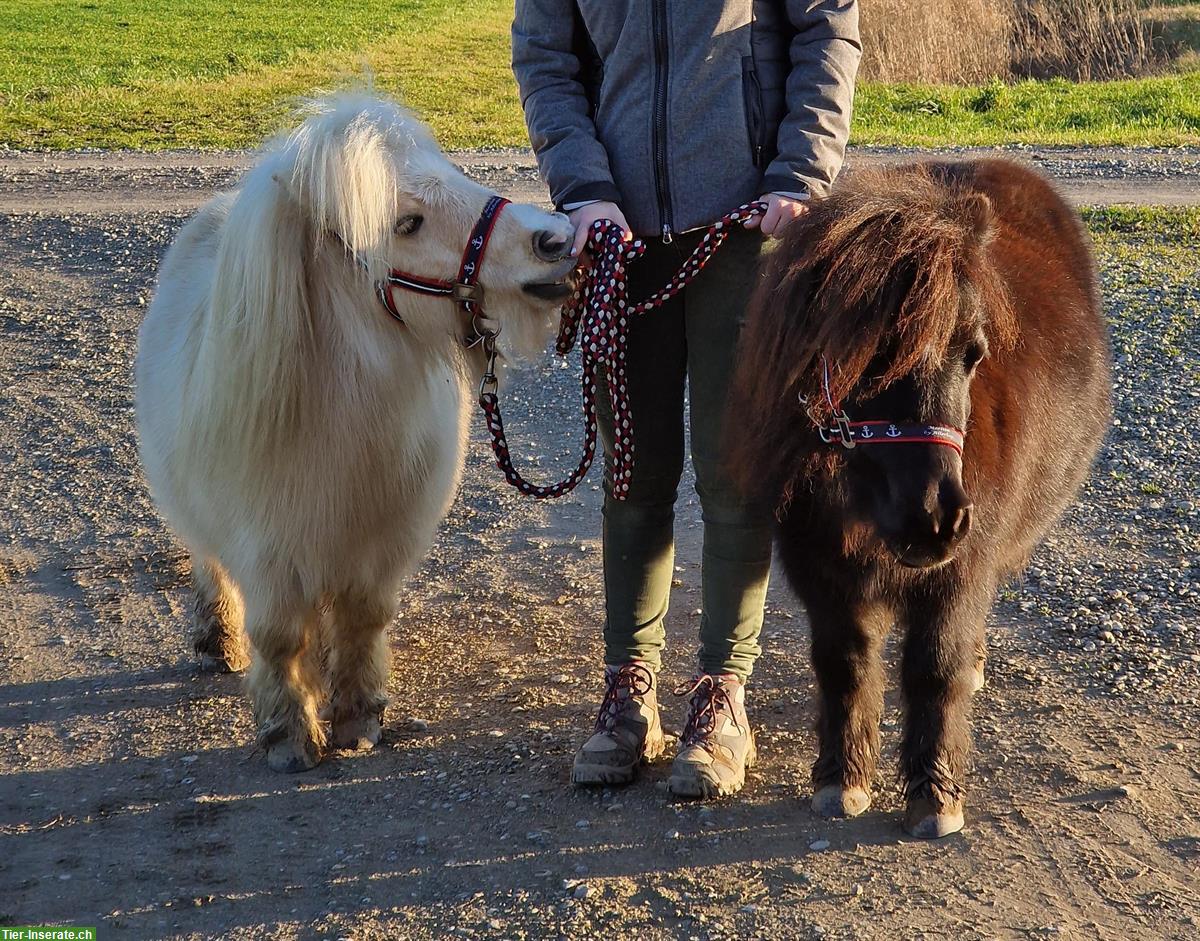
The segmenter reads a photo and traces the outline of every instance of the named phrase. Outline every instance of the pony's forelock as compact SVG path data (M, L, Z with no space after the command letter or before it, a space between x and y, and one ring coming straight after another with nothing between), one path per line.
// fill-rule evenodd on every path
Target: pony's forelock
M423 203L450 208L461 195L458 187L445 185L450 178L461 175L443 155L426 126L407 110L391 102L356 93L308 102L304 108L305 120L287 136L280 154L290 165L288 184L295 197L311 216L320 234L338 236L350 251L372 261L380 257L395 224L399 197L406 192Z
M964 299L972 298L993 343L1001 347L1013 342L1014 321L1004 288L985 252L993 223L990 204L982 194L959 191L936 178L934 167L924 165L904 170L857 174L853 183L811 209L787 234L771 281L774 287L758 300L762 316L790 320L789 386L798 392L821 399L823 360L830 364L830 390L835 401L875 393L905 375L927 373L939 367L964 319Z

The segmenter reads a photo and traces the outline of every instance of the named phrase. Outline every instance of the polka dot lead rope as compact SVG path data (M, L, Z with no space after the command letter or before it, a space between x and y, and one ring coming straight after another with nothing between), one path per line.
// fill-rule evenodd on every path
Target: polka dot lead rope
M708 228L700 242L675 276L659 291L634 306L628 303L626 266L645 253L644 241L623 242L621 227L608 220L597 220L588 232L587 249L592 259L592 266L562 310L556 351L565 357L581 335L582 393L585 432L582 457L576 469L565 479L550 485L539 486L526 481L514 467L504 430L495 378L495 336L483 338L490 362L480 387L479 402L484 412L497 464L508 482L523 494L539 499L555 499L572 491L589 471L595 457L597 425L596 403L597 377L603 369L613 416L614 436L611 486L614 499L625 500L632 481L634 454L634 425L628 394L625 362L631 317L652 311L683 290L700 272L737 225L766 212L766 205L757 201L739 207Z

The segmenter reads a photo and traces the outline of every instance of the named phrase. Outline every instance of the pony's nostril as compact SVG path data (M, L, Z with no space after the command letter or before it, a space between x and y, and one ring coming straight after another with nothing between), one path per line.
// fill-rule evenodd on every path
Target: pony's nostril
M957 479L949 478L942 481L938 487L936 497L931 501L932 505L929 511L933 535L945 543L955 543L965 537L971 527L973 506L961 483Z
M948 535L952 539L958 540L966 536L971 527L973 511L973 505L960 506L952 515Z
M571 245L571 240L554 231L546 230L534 234L534 253L540 260L551 262L562 260L568 255Z

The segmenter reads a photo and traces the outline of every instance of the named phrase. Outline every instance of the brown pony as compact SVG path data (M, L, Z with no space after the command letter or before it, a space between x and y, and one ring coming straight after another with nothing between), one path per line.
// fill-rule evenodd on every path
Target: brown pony
M860 175L793 224L769 260L750 312L731 404L729 451L734 473L747 491L778 506L777 546L789 581L806 606L811 620L813 662L820 689L819 755L813 767L814 809L825 816L854 816L868 807L878 752L883 681L880 652L893 622L905 628L901 682L906 709L901 771L908 796L904 828L917 837L939 837L961 829L971 693L982 681L983 628L1000 581L1017 573L1088 474L1110 418L1109 350L1089 249L1077 216L1039 175L1009 161L987 160L973 163L925 163Z

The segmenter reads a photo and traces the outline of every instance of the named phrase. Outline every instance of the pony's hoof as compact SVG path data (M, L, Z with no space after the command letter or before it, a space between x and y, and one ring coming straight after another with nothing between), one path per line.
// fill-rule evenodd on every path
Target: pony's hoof
M871 803L871 796L867 790L857 787L844 787L835 784L823 786L814 793L811 804L813 811L824 818L855 817L867 810Z
M203 673L212 673L219 674L244 672L249 666L249 657L240 654L222 655L214 655L204 652L196 651L198 670Z
M197 621L192 633L192 646L201 670L207 672L224 672L237 673L246 670L250 664L250 657L245 643L236 633L228 629L218 621L214 619L207 622Z
M972 694L977 693L984 688L986 679L985 672L985 658L979 656L974 663L972 671L970 690Z
M382 732L381 715L373 714L365 714L334 722L332 728L332 743L335 748L344 750L363 751L373 748L380 740Z
M267 750L267 765L273 772L291 774L312 770L319 762L320 758L316 745L311 741L299 743L288 738L269 746Z
M937 839L961 831L964 825L964 817L961 801L942 803L929 798L917 798L908 803L904 820L904 829L910 835L919 839Z

